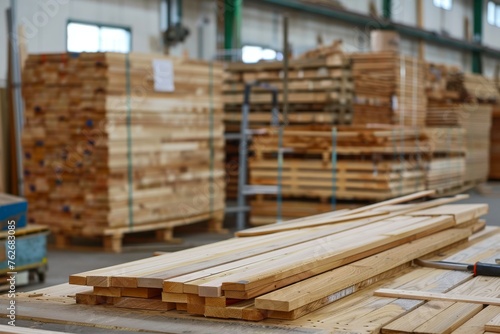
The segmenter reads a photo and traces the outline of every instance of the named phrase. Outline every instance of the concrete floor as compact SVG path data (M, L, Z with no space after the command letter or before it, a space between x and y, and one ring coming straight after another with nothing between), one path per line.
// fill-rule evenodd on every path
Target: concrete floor
M48 253L49 267L45 284L36 284L25 287L19 289L19 291L28 291L47 286L51 286L57 284L66 283L70 274L72 274L140 259L151 256L156 251L160 251L171 252L193 247L226 239L232 235L230 234L185 233L175 236L182 239L182 243L170 245L159 243L125 246L122 254L115 254L96 251L58 250L53 250L49 249ZM483 185L469 192L470 198L460 203L487 203L490 207L490 211L486 218L488 225L496 226L500 226L500 182L484 184ZM232 231L235 226L228 226Z

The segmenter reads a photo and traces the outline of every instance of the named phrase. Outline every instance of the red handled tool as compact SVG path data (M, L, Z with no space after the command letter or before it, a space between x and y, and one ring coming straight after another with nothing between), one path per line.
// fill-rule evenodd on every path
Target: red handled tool
M487 276L500 277L500 267L499 260L496 260L497 264L494 264L479 262L472 264L452 262L442 261L428 261L417 259L413 261L417 265L424 267L428 267L432 268L454 270L467 271L472 273L476 276Z

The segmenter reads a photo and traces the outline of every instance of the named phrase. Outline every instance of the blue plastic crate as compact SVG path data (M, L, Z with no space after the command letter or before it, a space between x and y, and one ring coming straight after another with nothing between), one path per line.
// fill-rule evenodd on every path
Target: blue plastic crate
M39 231L31 234L21 235L16 237L15 250L15 254L16 256L14 261L17 268L33 267L47 262L47 241L48 231ZM9 271L8 268L8 261L6 257L0 263L0 273ZM7 239L0 240L0 246L5 250L4 255L9 252ZM23 229L16 229L16 233L21 233Z
M10 220L16 220L16 228L21 228L27 226L27 202L25 199L11 195L5 194L0 194L0 230L7 230L8 222Z

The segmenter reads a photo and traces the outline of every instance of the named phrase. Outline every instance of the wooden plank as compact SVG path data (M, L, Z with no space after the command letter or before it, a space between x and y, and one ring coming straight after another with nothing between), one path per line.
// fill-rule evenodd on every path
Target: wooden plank
M483 304L496 306L500 306L500 298L492 298L476 296L459 295L451 294L445 294L428 292L416 291L405 290L389 289L380 289L375 291L375 295L381 297L397 298L401 298L421 300L433 300L450 301L467 303L478 304Z
M451 230L438 233L422 239L417 240L407 245L400 246L384 252L382 256L373 256L359 261L354 265L342 267L334 271L323 274L301 282L293 286L288 287L257 298L256 303L257 308L281 311L290 311L331 295L352 285L354 277L360 281L373 277L393 268L413 260L416 254L427 254L437 250L446 246L446 244L441 244L437 241L447 240L448 245L462 240L470 235L469 231L459 230ZM341 278L334 281L332 279L333 276ZM407 255L402 258L402 254ZM444 236L450 237L445 239Z
M464 324L454 331L453 330L453 334L483 334L485 330L485 325L497 315L500 314L500 307L494 306L488 306L481 311Z
M492 319L486 324L484 328L485 330L486 331L498 333L500 333L500 315L498 315Z

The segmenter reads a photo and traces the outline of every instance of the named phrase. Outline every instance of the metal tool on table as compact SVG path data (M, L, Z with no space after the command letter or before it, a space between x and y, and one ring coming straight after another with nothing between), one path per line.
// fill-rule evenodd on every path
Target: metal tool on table
M476 276L487 276L500 277L500 259L496 259L496 264L494 264L479 262L472 264L454 262L440 261L429 261L417 259L413 261L418 266L440 269L467 271L472 273Z

